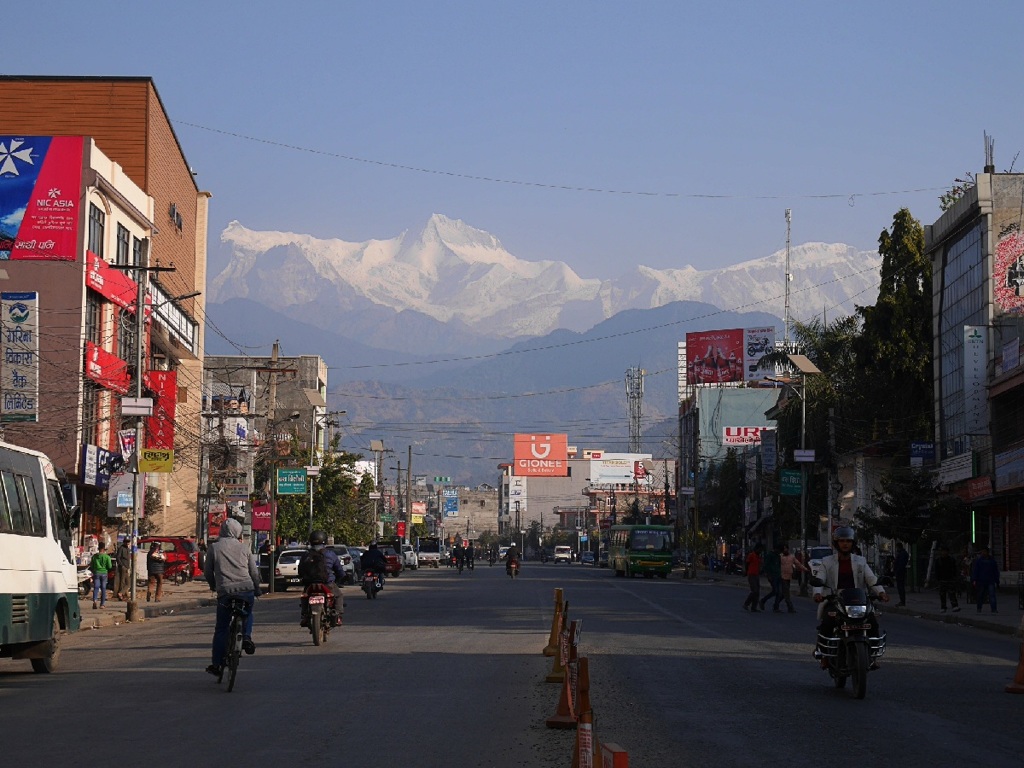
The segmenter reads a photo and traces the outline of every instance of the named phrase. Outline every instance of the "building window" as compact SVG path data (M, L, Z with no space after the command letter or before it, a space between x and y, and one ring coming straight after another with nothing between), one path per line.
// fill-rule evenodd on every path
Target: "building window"
M135 358L136 319L134 315L123 310L119 314L120 319L118 335L118 357L125 361L133 362Z
M89 250L96 255L102 258L104 254L104 241L105 213L94 204L90 204L89 217Z
M122 224L117 224L117 242L116 265L129 265L130 233Z
M86 340L91 342L97 345L101 345L102 309L102 305L99 296L91 290L87 291L85 318L85 330Z

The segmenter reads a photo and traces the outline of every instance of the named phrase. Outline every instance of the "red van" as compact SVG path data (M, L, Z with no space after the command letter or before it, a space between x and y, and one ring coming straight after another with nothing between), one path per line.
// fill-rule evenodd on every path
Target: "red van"
M146 536L139 539L139 552L147 553L152 542L159 542L166 559L164 578L169 581L180 583L202 577L202 571L199 564L199 549L193 538L181 536Z

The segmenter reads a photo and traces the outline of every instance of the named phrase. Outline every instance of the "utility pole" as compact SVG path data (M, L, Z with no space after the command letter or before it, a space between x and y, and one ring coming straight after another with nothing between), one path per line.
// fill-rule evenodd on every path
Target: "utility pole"
M277 479L277 456L276 435L269 433L267 437L272 443L270 486L270 525L269 538L270 544L268 574L268 593L273 594L275 590L275 570L274 566L277 544L276 539L277 495L276 489ZM274 431L277 393L277 372L276 368L279 356L279 340L275 340L272 349L270 365L270 376L267 415L268 433Z
M789 354L790 348L790 284L792 277L790 269L791 217L792 219L791 209L785 209L786 229L785 281L784 346L785 351Z
M407 473L405 517L406 523L405 530L404 543L409 544L409 535L412 523L411 474L411 444L408 449Z
M143 263L138 265L118 265L113 268L136 271L137 284L135 342L134 346L135 384L135 396L137 401L141 401L143 394L143 381L145 356L145 303L148 290L148 272L175 272L173 261L169 267L149 266L149 253L150 241L146 239L142 255ZM144 423L141 413L136 419L133 484L133 499L131 527L131 537L133 557L131 564L131 579L129 600L126 610L126 621L134 621L137 617L137 588L136 555L138 536L138 524L140 511L144 512L145 489L144 482L140 482L141 469L139 462L144 443L143 435Z

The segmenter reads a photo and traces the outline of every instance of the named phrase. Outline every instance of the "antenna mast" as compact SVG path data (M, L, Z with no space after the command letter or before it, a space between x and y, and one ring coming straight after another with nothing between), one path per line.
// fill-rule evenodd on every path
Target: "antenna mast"
M644 370L638 367L627 369L625 379L630 421L629 432L629 453L641 453L641 422Z
M785 314L784 321L785 325L784 334L784 347L787 352L790 350L790 283L792 280L792 275L790 269L790 246L791 224L791 209L785 209L786 229L785 283Z

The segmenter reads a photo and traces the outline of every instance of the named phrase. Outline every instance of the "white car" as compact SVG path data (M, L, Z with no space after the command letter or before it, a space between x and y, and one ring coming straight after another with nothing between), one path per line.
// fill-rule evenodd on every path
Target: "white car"
M418 557L413 546L409 544L402 545L402 557L404 566L409 569L413 570L418 568Z
M306 548L287 547L279 551L275 566L275 591L284 591L290 586L301 586L301 580L298 575L298 563L302 556L306 552Z
M570 546L564 545L559 545L554 548L554 555L553 559L556 564L560 562L571 563L572 561L572 550Z

